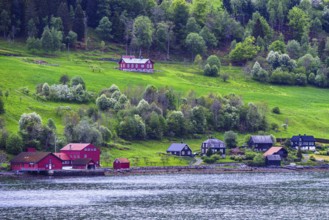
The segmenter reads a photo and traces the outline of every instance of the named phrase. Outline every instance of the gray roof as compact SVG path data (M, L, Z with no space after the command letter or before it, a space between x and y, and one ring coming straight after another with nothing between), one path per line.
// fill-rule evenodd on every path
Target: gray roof
M266 155L267 160L274 161L281 161L281 159L280 155L268 155L267 157Z
M188 145L184 143L172 143L168 149L166 150L169 151L182 151L186 145L187 147Z
M122 58L123 61L128 64L144 64L151 59L147 59L133 58Z
M209 139L203 142L204 145L206 142L206 147L209 148L225 148L226 146L224 142L220 140L212 138L210 139Z
M268 143L273 144L273 141L270 135L253 135L255 136L251 136L252 141L255 143L264 144Z

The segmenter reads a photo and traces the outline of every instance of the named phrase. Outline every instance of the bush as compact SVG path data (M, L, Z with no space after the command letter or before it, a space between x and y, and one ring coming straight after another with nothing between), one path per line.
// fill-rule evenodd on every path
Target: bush
M295 81L294 75L293 74L282 70L278 68L272 74L270 78L270 82L275 83L273 84L286 85L293 85Z
M22 147L23 143L22 138L18 135L16 134L11 134L7 140L6 147L7 154L8 153L15 155L20 154L18 153L22 152Z
M214 158L210 157L211 158L207 157L203 159L204 162L208 164L212 164L216 162L216 160Z
M272 110L272 112L276 114L280 114L281 113L279 107L274 107Z
M310 157L311 162L312 161L316 161L316 159L312 154Z
M4 103L1 97L0 99L0 114L4 114L5 112L4 105Z

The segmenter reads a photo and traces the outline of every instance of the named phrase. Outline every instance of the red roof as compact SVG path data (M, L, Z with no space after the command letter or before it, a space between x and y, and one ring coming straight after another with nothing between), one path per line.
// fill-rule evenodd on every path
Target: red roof
M130 163L130 161L126 158L117 158L116 157L115 162L118 161L121 163Z
M80 151L87 147L88 146L92 144L89 143L70 143L68 144L61 149L62 150L67 150Z
M61 159L65 161L66 160L71 160L67 154L65 153L54 153L54 155L55 155Z
M276 153L282 149L284 148L281 147L272 147L268 149L263 155L265 157L270 155L274 155L272 154Z

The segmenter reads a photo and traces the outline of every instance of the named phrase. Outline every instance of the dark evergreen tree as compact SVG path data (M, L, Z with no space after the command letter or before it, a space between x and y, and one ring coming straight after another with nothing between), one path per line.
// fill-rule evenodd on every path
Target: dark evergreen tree
M78 4L75 11L75 17L73 23L73 30L76 34L77 32L78 37L77 37L79 41L82 41L84 39L85 35L85 15L80 4Z
M109 19L111 15L110 4L110 0L97 0L97 21L99 21L104 17L108 17Z
M63 1L59 6L57 12L57 16L61 18L63 26L64 35L67 35L69 31L70 31L72 27L72 23L68 7L66 1Z
M86 7L86 9L87 23L89 27L96 28L98 24L98 17L97 13L98 5L98 1L94 0L87 0Z
M25 35L31 36L29 34L29 26L34 23L35 29L36 27L37 34L41 31L37 30L37 26L39 22L38 16L37 13L37 9L35 4L35 0L26 0L25 4L24 21L24 27L25 25L24 31Z

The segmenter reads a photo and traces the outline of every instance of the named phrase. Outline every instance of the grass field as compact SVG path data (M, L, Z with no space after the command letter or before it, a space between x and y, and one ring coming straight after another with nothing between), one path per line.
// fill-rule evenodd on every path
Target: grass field
M109 87L113 84L117 84L122 91L128 89L132 92L139 90L150 84L157 86L158 88L168 86L183 97L193 90L199 96L211 93L223 95L234 93L242 96L244 102L265 103L268 107L268 118L270 123L274 122L280 125L288 121L288 130L281 128L278 133L272 132L276 137L287 137L298 134L308 134L323 138L329 138L329 90L310 87L277 86L255 82L244 76L242 69L238 67L223 66L221 72L230 74L229 82L224 82L219 78L212 78L204 77L200 71L195 66L185 63L166 63L156 62L155 67L157 71L153 74L132 73L119 71L115 62L102 62L96 61L100 58L118 57L117 52L102 53L93 51L68 54L64 52L52 57L40 57L29 54L21 44L9 44L0 40L0 54L12 53L22 55L18 57L10 56L0 56L0 89L9 91L8 99L4 98L6 113L3 117L6 122L7 129L11 132L18 132L18 121L22 113L36 112L42 116L44 122L49 118L54 118L60 136L63 131L63 122L60 116L56 115L57 106L69 106L74 109L78 109L82 105L74 104L36 101L33 96L37 84L46 82L50 84L58 83L61 74L67 74L71 77L79 75L84 78L88 90L98 93L103 88ZM123 156L128 155L132 157L139 154L155 155L159 151L163 151L169 146L167 142L135 142L126 150L113 149L111 157ZM23 61L26 56L33 59L46 61L55 66L40 65ZM89 67L90 63L100 65L103 70L102 72L92 72ZM271 113L271 109L275 106L279 107L282 113L278 115ZM26 86L30 91L29 95L25 95L20 90ZM198 149L201 139L194 145L194 140L191 140L192 148ZM95 59L86 64L85 60ZM171 164L180 164L180 160ZM239 142L243 142L242 134ZM220 138L224 134L218 134ZM159 162L160 155L156 161Z

